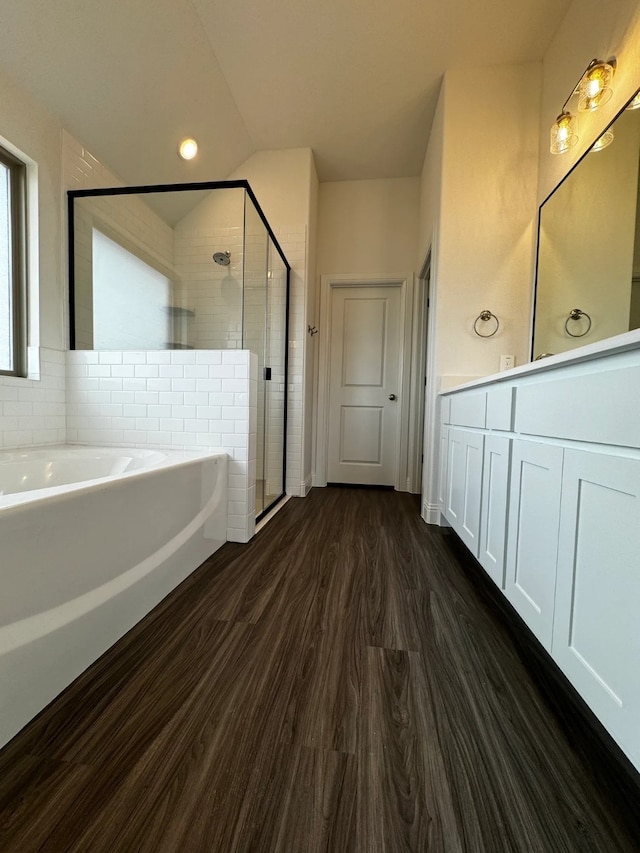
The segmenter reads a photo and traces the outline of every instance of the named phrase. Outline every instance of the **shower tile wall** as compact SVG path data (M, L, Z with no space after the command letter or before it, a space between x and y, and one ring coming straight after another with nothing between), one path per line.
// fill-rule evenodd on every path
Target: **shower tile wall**
M187 351L113 352L69 351L67 355L67 439L68 443L123 445L142 447L151 445L183 449L211 448L225 451L229 454L228 535L229 541L246 542L254 533L255 481L256 458L255 442L249 439L257 417L257 360L254 354L243 351Z
M196 309L196 315L192 324L193 345L205 345L213 349L242 347L238 322L231 319L230 305L235 304L233 292L228 286L223 289L222 284L227 275L242 283L242 268L241 223L231 227L214 226L194 235L192 240L180 233L180 225L174 231L174 267L179 279L188 252L196 255L202 264L201 277L193 280L193 303L185 281L175 299L178 304ZM303 475L303 430L310 430L310 424L303 424L303 386L306 330L305 285L311 273L307 268L307 241L306 226L271 223L279 243L292 268L290 280L288 422L287 427L287 471L286 490L289 495L303 496L308 488ZM81 145L68 134L64 132L64 180L66 189L91 188L122 185L121 181L106 169ZM198 314L198 290L203 291L205 278L219 283L218 288L207 294L211 301L211 312L203 311ZM218 267L212 260L212 252L231 251L230 267ZM158 239L163 240L163 224L150 210L151 218L143 217L152 234L158 222ZM215 318L227 310L227 319L219 324ZM274 445L280 437L274 433ZM156 238L149 237L150 244Z
M174 258L176 274L179 283L176 301L182 307L192 310L195 315L190 324L189 344L197 349L242 349L243 238L241 226L223 227L202 223L195 225L190 222L183 226L180 222L175 230L174 243ZM229 251L231 260L229 266L220 266L211 259L215 251Z
M43 348L39 351L40 362L38 379L30 369L30 379L0 376L0 447L5 449L46 444L65 443L65 353L55 350Z

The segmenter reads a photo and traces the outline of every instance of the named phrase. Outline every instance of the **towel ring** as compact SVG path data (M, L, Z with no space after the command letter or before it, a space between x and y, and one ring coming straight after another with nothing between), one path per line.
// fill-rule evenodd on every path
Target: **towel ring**
M570 312L565 322L564 326L566 333L570 336L575 338L587 335L591 328L592 322L590 315L586 312L578 308L574 308ZM576 334L569 330L569 321L578 321L583 317L587 317L588 325L585 331Z
M499 328L499 321L496 315L495 315L489 310L482 310L474 322L473 327L474 332L480 337L487 338L494 336ZM481 321L486 322L494 319L495 323L495 329L487 334L482 333L478 329L478 322Z

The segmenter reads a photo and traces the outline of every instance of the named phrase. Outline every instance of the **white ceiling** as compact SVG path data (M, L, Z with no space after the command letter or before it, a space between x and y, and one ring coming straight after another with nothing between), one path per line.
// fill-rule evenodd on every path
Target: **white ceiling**
M224 179L255 150L310 146L314 151L321 181L408 176L420 173L441 78L447 68L541 59L571 0L296 0L0 0L0 67L58 114L69 131L129 184ZM177 157L177 142L187 134L196 137L201 148L197 160L186 164Z

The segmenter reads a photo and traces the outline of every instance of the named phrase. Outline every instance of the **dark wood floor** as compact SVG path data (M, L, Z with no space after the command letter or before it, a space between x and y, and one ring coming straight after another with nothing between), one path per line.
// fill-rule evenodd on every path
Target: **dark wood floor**
M329 851L335 853L391 851L497 853L610 853L640 849L624 830L567 741L513 648L503 624L478 595L473 580L459 564L450 538L420 521L416 498L387 491L322 489L303 500L291 500L249 546L227 544L39 716L0 755L0 851L40 851L207 851Z

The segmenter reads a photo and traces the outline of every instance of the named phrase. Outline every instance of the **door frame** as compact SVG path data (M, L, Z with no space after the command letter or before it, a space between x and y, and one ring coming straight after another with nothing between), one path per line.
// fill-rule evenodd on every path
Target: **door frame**
M406 305L413 305L413 273L408 274L381 276L377 274L347 274L321 275L320 291L317 415L316 424L316 462L313 486L326 486L328 465L329 409L330 361L332 331L332 299L334 288L385 286L398 287L400 291L400 333L402 337L400 348L400 411L396 441L396 480L393 488L399 491L408 491L409 424L412 333L412 317Z

